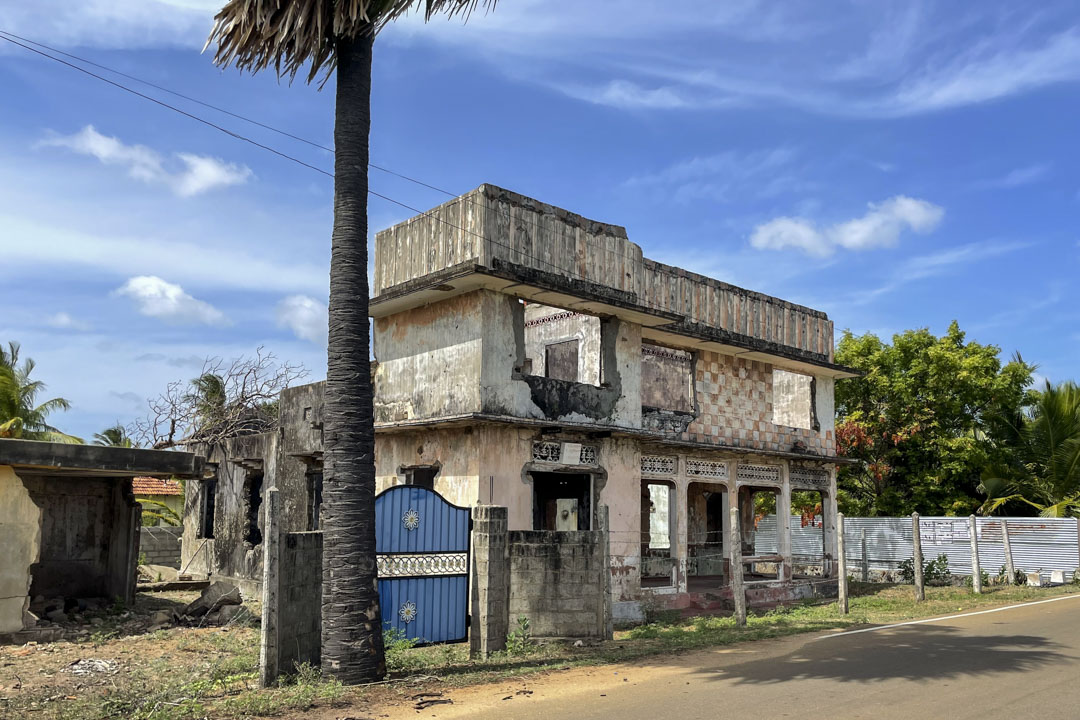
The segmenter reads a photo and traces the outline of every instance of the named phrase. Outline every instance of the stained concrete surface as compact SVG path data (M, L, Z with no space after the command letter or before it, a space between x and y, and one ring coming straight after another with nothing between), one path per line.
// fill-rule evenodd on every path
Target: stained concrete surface
M989 720L997 718L1038 717L1042 720L1076 718L1080 701L1080 594L1053 601L988 613L855 634L817 634L718 648L659 661L582 669L461 690L450 694L455 704L428 708L424 717L487 719L547 720L558 718L627 720L816 717L851 718L947 718ZM389 718L416 717L410 705L390 711Z

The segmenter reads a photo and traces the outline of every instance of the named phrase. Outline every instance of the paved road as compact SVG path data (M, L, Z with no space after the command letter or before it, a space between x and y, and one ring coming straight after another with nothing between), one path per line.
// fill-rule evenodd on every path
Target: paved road
M389 717L469 718L473 720L662 720L713 720L723 718L859 718L919 720L953 719L1080 718L1080 594L1015 608L860 632L797 637L735 646L640 665L583 669L455 692L453 705L434 706L419 713L411 707Z

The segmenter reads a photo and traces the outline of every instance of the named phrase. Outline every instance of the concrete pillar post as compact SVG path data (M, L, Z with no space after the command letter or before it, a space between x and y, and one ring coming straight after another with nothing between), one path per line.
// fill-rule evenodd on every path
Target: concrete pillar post
M823 530L824 554L822 563L823 569L823 577L836 577L836 571L835 559L836 555L836 519L838 510L837 499L837 488L836 471L835 467L830 470L830 478L828 491L823 494Z
M279 677L279 650L278 645L279 607L280 513L279 489L275 488L268 488L263 506L264 518L261 636L260 641L260 687L270 687Z
M607 505L603 505L598 508L598 529L601 534L602 557L599 571L602 575L602 581L601 606L598 610L601 619L602 637L609 640L613 638L612 594L611 589L610 536L609 509ZM669 531L669 538L673 536Z
M781 468L781 487L777 497L776 507L778 535L778 552L783 559L778 571L778 580L786 582L791 581L793 574L792 532L791 523L791 501L792 495L789 471L789 464L785 462Z
M912 515L913 551L913 564L915 588L915 595L916 601L923 601L925 597L923 570L923 558L921 545L920 522L920 515L915 511Z
M1001 528L1007 578L1006 584L1011 585L1015 583L1015 567L1011 547L1011 541L1009 537L1009 532L1007 520L1002 517L1001 524Z
M844 525L844 517L843 513L838 513L837 518L837 560L839 576L838 581L838 603L839 609L842 614L847 614L849 610L848 595L848 586L846 552Z
M477 659L486 659L494 652L505 649L506 637L509 630L509 569L508 546L508 512L506 507L486 505L479 505L472 509L473 526L472 537L472 589L471 596L470 657Z
M743 581L742 542L740 514L740 509L737 503L730 508L731 528L730 540L731 550L731 585L734 603L736 623L740 626L746 626L746 599Z
M869 563L866 530L862 529L860 534L861 552L861 578L863 583L869 583Z
M977 517L973 514L969 516L969 525L972 561L972 588L974 593L978 594L982 594L982 577L980 560L979 555L977 529Z

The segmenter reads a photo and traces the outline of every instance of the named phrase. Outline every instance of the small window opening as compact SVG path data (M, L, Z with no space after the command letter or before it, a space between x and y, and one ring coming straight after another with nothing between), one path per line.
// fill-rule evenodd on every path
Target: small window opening
M602 324L599 317L536 303L525 303L524 311L523 354L521 373L564 381L600 386L602 377L601 346Z
M772 386L773 424L789 427L807 429L817 429L814 408L814 378L811 376L774 368Z
M590 530L592 525L591 476L587 474L533 473L534 501L534 530L565 531Z
M439 470L437 466L417 466L419 467L404 468L405 484L422 487L430 490L434 490L434 482Z
M320 520L322 496L323 477L323 473L322 469L318 469L309 471L306 476L307 483L308 511L308 531L315 531L320 529Z
M244 541L253 545L259 545L262 541L262 532L260 526L260 513L262 502L262 492L264 476L262 472L249 472L245 478L244 489L247 511L247 520Z
M671 541L674 522L673 488L671 484L646 481L642 483L641 504L641 587L662 587L674 585L674 560Z
M694 374L694 358L692 352L646 343L642 343L641 384L642 406L684 412L693 412L694 408L693 378Z
M200 502L198 521L199 519L197 538L214 539L214 520L216 504L217 478L209 478L202 481L201 486L199 504Z

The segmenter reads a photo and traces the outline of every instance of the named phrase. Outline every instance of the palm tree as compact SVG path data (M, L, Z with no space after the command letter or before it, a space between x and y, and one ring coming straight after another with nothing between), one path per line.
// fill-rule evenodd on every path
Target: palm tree
M118 421L116 424L105 429L99 433L94 433L94 444L102 446L130 448L134 447L134 443L128 435L126 430Z
M34 361L28 357L19 365L20 344L11 340L6 351L0 346L0 438L40 440L78 444L84 442L79 438L65 434L47 423L47 416L53 412L70 409L70 403L64 398L55 398L36 404L37 395L47 388L43 382L30 380L30 376L35 367Z
M421 6L427 19L438 12L467 15L479 5L494 7L493 0L230 0L218 14L208 44L217 41L216 63L254 72L273 66L278 75L293 77L309 61L308 81L336 69L335 150L335 189L330 278L328 361L324 423L325 469L321 526L324 534L322 632L322 669L347 684L380 679L385 671L375 560L374 497L375 492L373 397L370 379L367 264L367 212L372 48L376 33L387 23Z
M983 514L990 514L1010 503L1024 503L1039 511L1042 517L1080 516L1080 387L1069 381L1053 387L1048 381L1044 389L1036 394L1035 402L1027 411L1004 422L1009 431L1007 443L1011 450L1012 461L989 468L984 472L980 488L988 497L982 508Z

